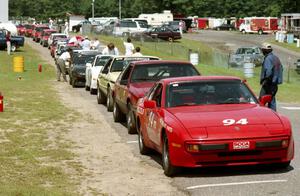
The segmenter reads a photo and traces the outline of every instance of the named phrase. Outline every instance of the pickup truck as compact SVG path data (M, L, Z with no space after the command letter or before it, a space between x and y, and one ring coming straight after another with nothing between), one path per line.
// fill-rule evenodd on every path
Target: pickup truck
M17 48L23 46L24 46L24 37L20 36L11 36L11 50L12 52L16 51ZM7 32L7 30L2 30L4 29L0 30L0 47L1 49L5 49L7 47L6 44L6 38L5 36Z
M248 47L241 47L237 49L235 53L230 55L229 61L229 65L235 67L243 67L243 64L248 61L254 63L256 67L257 66L261 66L264 59L264 56L260 48L256 46Z

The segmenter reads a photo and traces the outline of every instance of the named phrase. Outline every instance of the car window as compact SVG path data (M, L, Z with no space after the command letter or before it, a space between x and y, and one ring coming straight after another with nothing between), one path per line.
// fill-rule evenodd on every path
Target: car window
M254 95L251 92L246 85L238 80L234 81L206 81L188 82L176 83L170 84L167 90L167 107L172 107L192 105L200 105L223 104L242 104L246 103L257 104L258 102Z
M131 82L152 81L158 81L161 79L171 77L175 77L194 76L199 75L198 71L191 65L187 64L178 64L173 63L175 64L144 64L135 66L135 69L133 70L131 78Z
M129 28L137 28L137 26L136 22L129 22L128 25Z
M121 77L121 80L128 80L129 77L133 67L134 66L131 65L127 66L127 67L124 71Z

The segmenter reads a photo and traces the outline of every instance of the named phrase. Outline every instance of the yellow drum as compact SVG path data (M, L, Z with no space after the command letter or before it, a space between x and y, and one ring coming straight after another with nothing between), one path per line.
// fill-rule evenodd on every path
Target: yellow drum
M13 58L13 68L14 72L24 72L24 57L22 56L17 56Z

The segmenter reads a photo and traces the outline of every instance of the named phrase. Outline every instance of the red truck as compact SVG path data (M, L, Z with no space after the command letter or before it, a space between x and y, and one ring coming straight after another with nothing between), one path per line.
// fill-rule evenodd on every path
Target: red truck
M57 33L57 31L52 29L44 29L41 34L40 43L42 46L47 47L48 45L48 39L52 33Z
M257 33L261 35L261 34L266 33L273 33L277 31L278 31L278 18L276 17L248 17L244 18L244 23L241 24L239 28L240 32L245 33Z
M40 40L40 36L43 30L45 29L49 29L49 27L45 25L36 25L33 30L32 33L33 42L34 41L39 42Z

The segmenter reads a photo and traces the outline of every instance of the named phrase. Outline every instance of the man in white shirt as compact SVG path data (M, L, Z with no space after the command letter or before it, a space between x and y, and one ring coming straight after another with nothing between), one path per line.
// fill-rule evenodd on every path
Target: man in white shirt
M56 64L57 68L57 81L60 81L60 76L62 75L65 82L67 82L66 75L66 63L69 63L70 65L71 55L72 49L68 48L66 52L62 53L60 57L58 59Z
M85 50L90 50L91 48L91 43L87 36L86 36L84 40L84 41L81 42L82 49Z
M115 47L113 43L109 43L107 46L107 47L104 48L102 52L103 55L114 55L118 56L119 55L119 51L118 48Z
M127 41L128 42L123 42L125 49L125 55L128 56L132 55L133 54L134 46L131 42L131 40L128 36Z

